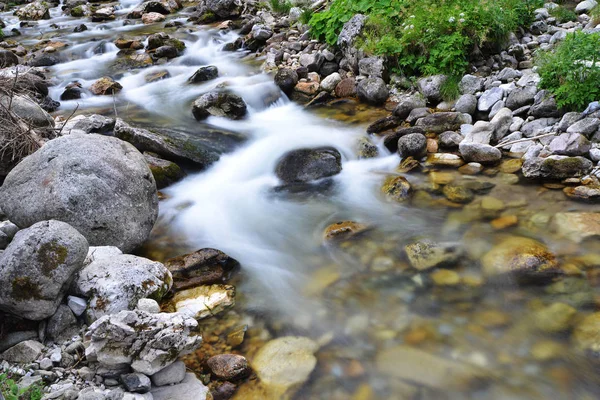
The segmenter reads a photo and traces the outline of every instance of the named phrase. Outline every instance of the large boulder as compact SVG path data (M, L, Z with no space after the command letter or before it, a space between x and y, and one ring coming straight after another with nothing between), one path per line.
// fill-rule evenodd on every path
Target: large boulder
M206 9L217 17L223 19L239 16L242 10L243 1L237 0L206 0L203 2Z
M297 72L291 69L282 68L284 69L279 69L275 75L274 80L276 84L283 92L287 94L291 93L294 88L298 82L299 78Z
M23 228L40 221L55 219L69 223L85 236L89 243L94 246L113 245L124 251L130 251L142 244L148 237L158 215L158 199L155 181L142 154L131 145L116 138L91 134L87 135L69 135L50 141L40 149L26 158L10 172L0 190L0 201L4 212L12 222Z
M439 112L441 113L430 114L422 118L418 119L415 125L425 131L439 134L448 131L455 131L459 129L461 125L471 123L472 119L469 115L456 112Z
M209 116L226 117L232 119L241 119L246 115L247 109L245 102L240 96L231 93L223 92L210 92L201 96L193 102L192 113L196 120L202 120L208 118Z
M198 379L194 373L186 373L184 380L177 384L166 386L156 387L151 390L153 400L206 400L210 390Z
M37 1L26 5L16 10L14 14L21 20L31 20L50 19L49 8L48 2Z
M164 313L152 314L139 310L134 311L122 311L117 314L107 315L99 319L90 326L86 334L86 356L88 360L96 360L100 365L111 369L120 368L130 365L134 371L148 375L153 375L174 362L182 355L188 354L197 348L202 340L201 336L190 336L191 331L197 327L197 321L192 318L188 318L178 313Z
M376 78L370 78L364 79L359 82L357 86L357 95L360 100L369 104L376 105L380 105L384 103L387 99L389 95L389 91L383 79L375 77Z
M30 320L40 320L50 317L55 313L76 273L81 269L88 250L88 242L77 230L66 223L52 220L39 222L27 229L19 231L7 248L0 256L0 292L0 309Z
M533 157L524 161L522 168L522 173L526 178L535 179L552 179L557 180L570 178L576 176L582 176L588 173L593 168L593 163L589 160L583 157L573 157L553 155L546 158L538 157Z
M284 155L278 162L276 169L276 176L285 183L303 183L312 181L338 174L342 170L341 155L336 149L329 147L324 148L304 149L294 150Z
M172 275L163 264L140 257L122 254L120 255L103 257L95 260L81 270L74 285L76 294L89 298L86 314L89 321L93 321L105 315L113 314L123 310L131 310L135 308L139 300L143 298L151 298L158 301L170 290L172 283Z
M367 18L365 15L359 14L355 14L349 21L344 24L343 28L338 37L337 41L337 45L343 53L345 63L349 70L354 72L358 72L358 63L362 53L355 45L356 40L361 34L366 22Z
M38 103L28 96L24 95L15 95L11 97L0 93L0 117L4 114L6 109L10 109L10 112L15 116L23 120L24 123L31 127L44 128L50 128L54 127L54 120Z
M422 78L417 81L417 86L419 91L428 102L434 104L439 103L442 99L442 88L447 79L446 75L435 75L431 76Z

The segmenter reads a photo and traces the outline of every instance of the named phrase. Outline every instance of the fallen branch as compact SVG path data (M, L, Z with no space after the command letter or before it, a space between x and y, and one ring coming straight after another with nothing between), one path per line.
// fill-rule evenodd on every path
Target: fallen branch
M499 148L514 144L519 143L540 139L546 137L559 135L558 134L557 132L553 133L550 133L537 136L530 138L519 139L517 140L501 143L497 144L499 145L494 146L495 148Z
M64 122L57 134L59 136L61 135L62 131L68 122L73 116L77 111L79 107L79 103L77 103L76 107L66 120Z

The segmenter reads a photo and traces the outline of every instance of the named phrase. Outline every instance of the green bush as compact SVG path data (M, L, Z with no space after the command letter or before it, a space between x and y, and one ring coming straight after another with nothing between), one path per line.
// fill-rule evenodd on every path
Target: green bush
M520 26L528 26L533 20L533 11L543 4L543 0L446 0L434 1L412 0L334 0L329 9L313 15L310 21L311 30L314 36L331 44L335 43L344 23L357 13L367 14L369 18L360 45L367 53L386 56L393 61L393 67L411 75L428 75L440 73L455 76L463 74L466 70L470 57L485 48L496 46Z
M556 18L559 23L565 23L571 21L576 21L577 19L577 14L573 11L563 6L560 6L550 10L550 15Z
M271 10L276 13L285 14L289 14L290 11L292 7L292 5L289 1L285 0L270 0L270 2Z
M539 68L538 72L541 78L540 87L553 93L560 108L571 110L580 110L586 107L592 101L600 100L600 33L585 34L579 31L566 36L565 40L561 42L552 50L539 52L536 57L536 63Z
M20 389L12 378L11 380L8 375L5 373L0 375L0 392L6 400L40 400L42 397L42 392L40 386L36 385L33 385L27 388Z

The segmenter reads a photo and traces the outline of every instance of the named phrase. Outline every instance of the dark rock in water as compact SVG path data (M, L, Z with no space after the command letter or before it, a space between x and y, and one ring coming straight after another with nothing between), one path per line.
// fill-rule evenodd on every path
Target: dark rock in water
M237 38L235 41L227 43L223 46L223 51L235 51L241 49L243 45L243 39L241 38Z
M28 61L27 65L34 67L43 67L52 66L60 63L60 59L56 55L52 55L47 53L39 53L34 55L32 59Z
M239 16L243 8L242 5L242 1L238 0L204 0L204 5L208 11L212 12L213 14L222 19L225 19Z
M398 151L398 140L402 137L406 135L413 134L415 133L425 135L425 131L423 129L416 127L409 127L407 128L401 128L394 132L389 134L384 137L384 146L392 152Z
M0 258L0 286L6 289L0 292L0 309L26 319L41 320L54 315L76 272L81 269L88 250L88 241L76 229L66 223L52 220L39 222L29 228L19 231ZM3 201L3 209L12 215L11 201ZM8 176L7 180L9 187L13 186ZM30 180L28 186L34 186ZM2 195L3 200L7 197Z
M84 91L80 82L72 82L66 86L64 92L60 95L60 100L64 101L80 99Z
M118 82L114 81L111 77L102 77L93 83L89 88L92 93L96 95L112 95L118 93L122 89L122 85Z
M299 78L298 74L296 71L289 69L279 69L274 78L275 83L284 93L289 94L294 88L298 82Z
M206 66L198 69L188 80L189 83L200 83L208 81L214 79L218 77L218 70L216 66Z
M193 104L192 113L196 120L203 120L210 116L225 117L232 119L241 119L246 115L247 109L245 102L240 96L231 93L223 92L209 92L199 97Z
M412 195L413 191L411 186L407 179L401 176L393 176L386 179L381 189L382 193L386 195L386 197L397 202L401 203L409 200Z
M212 129L207 127L196 132L190 132L168 129L157 129L149 130L131 126L118 118L114 130L115 136L132 144L139 150L143 152L153 152L170 161L192 163L204 168L217 161L221 154L231 151L246 139L240 134L228 131Z
M0 68L4 68L13 66L19 64L19 60L17 56L12 52L8 50L0 50Z
M55 219L69 223L85 236L89 243L95 246L110 245L118 247L123 251L131 251L147 239L158 215L158 199L155 182L144 158L133 146L116 138L93 134L83 135L68 135L50 141L37 151L23 160L9 173L0 189L0 202L9 219L20 227L30 226L40 221Z
M323 148L300 149L289 152L282 157L277 164L275 173L279 179L286 183L304 183L335 175L341 172L342 168L341 159L341 154L335 149L328 146Z
M161 80L170 78L171 76L168 70L163 70L161 71L153 72L146 75L145 74L144 80L148 83L156 82Z
M398 151L399 155L403 158L409 157L413 157L418 160L423 157L427 154L427 138L423 134L419 133L411 133L401 137L398 141Z
M250 368L246 359L246 358L240 355L232 354L222 354L211 357L207 360L207 364L215 376L220 379L229 380L235 380L243 378L249 374Z
M374 134L380 133L397 127L402 123L402 119L392 115L392 116L385 117L381 118L373 123L367 127L367 133Z
M173 46L165 45L166 46L161 46L156 49L154 53L155 58L167 58L169 59L177 57L179 54L177 49Z
M237 390L237 386L231 382L225 381L220 385L215 387L211 392L213 400L227 400L231 399Z
M170 259L165 262L165 266L169 269L173 277L173 285L176 290L180 290L202 285L210 284L223 283L228 279L230 273L239 266L238 262L224 253L218 250L209 248L205 248L192 253Z
M46 96L41 100L39 104L42 109L48 112L52 112L56 111L59 107L60 106L60 102L54 100L48 96Z
M178 39L172 38L168 35L163 32L161 32L149 36L146 48L148 50L154 50L160 47L165 46L173 46L179 53L185 49L185 43Z
M182 179L186 175L183 171L177 164L157 157L151 153L144 153L144 156L153 175L156 182L157 188L159 190L171 185Z
M583 157L571 157L554 155L546 158L534 157L525 161L522 167L522 173L526 178L535 179L552 179L557 180L570 178L576 176L582 176L590 172L593 166L591 161Z
M360 100L365 102L369 104L378 105L384 104L389 95L388 89L383 79L379 78L368 78L359 82L357 86L357 94Z

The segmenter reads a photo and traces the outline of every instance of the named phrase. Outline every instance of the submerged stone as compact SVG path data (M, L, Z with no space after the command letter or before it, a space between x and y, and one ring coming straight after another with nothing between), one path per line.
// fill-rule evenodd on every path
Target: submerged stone
M231 307L235 304L235 287L228 285L223 285L215 284L201 286L177 292L173 298L173 302L176 310L184 315L194 318L198 320L210 317L222 312Z

